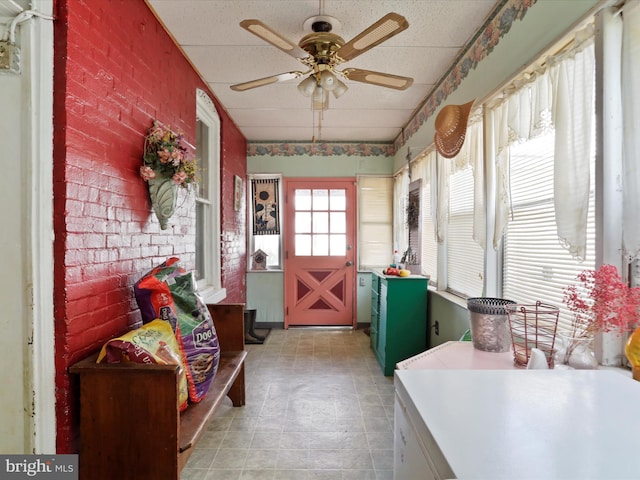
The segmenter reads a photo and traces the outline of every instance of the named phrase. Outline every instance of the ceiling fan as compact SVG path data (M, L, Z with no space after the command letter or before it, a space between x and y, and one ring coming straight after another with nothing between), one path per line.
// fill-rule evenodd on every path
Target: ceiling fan
M408 28L409 24L404 17L396 13L390 12L346 43L341 37L331 31L334 24L340 24L335 18L323 14L311 17L305 21L305 26L310 25L312 32L301 39L297 45L284 37L259 20L251 19L240 21L241 27L295 58L308 68L306 71L292 71L233 85L229 88L235 91L243 91L304 76L311 74L298 85L298 90L304 95L312 98L312 109L325 111L328 107L328 92L332 92L337 99L349 88L338 77L369 84L400 90L406 89L413 84L413 78L355 68L337 69L339 65L358 56Z

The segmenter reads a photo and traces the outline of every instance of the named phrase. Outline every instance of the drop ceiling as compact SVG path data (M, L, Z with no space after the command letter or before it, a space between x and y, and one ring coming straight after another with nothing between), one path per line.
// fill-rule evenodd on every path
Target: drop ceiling
M151 6L219 100L249 142L301 142L318 141L387 143L394 141L433 88L451 65L459 52L481 27L498 2L493 0L177 0L147 0ZM302 77L241 92L231 90L231 85L286 72L306 70L299 61L242 28L238 24L245 19L258 19L295 44L311 30L304 23L308 18L321 14L338 19L332 30L347 42L389 12L397 12L408 20L409 28L361 55L341 65L410 77L415 80L407 90L398 90L345 80L349 90L338 99L330 98L329 109L321 112L311 110L311 99L300 94L297 87Z

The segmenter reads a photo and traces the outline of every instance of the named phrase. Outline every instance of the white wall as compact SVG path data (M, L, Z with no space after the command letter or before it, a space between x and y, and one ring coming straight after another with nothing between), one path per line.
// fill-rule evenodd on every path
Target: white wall
M1 214L0 249L3 255L3 274L0 283L0 303L3 308L0 318L0 383L3 393L0 397L0 450L3 454L20 453L55 453L55 388L52 280L53 272L52 239L52 113L53 33L51 20L31 19L21 24L16 31L16 43L22 51L22 73L18 75L11 73L0 73L0 132L1 158L5 181L0 191L0 202L4 207ZM52 14L52 0L19 0L2 5L1 13L8 16L0 18L0 37L6 33L8 24L19 11L14 5L27 9L31 4L41 13Z
M21 77L4 73L0 78L0 103L3 113L0 117L0 143L2 147L2 170L8 174L0 191L0 204L4 205L1 216L2 224L0 231L0 249L3 253L3 269L0 298L5 299L0 317L0 365L0 384L4 393L0 398L0 453L22 453L24 448L25 424L23 405L28 404L25 388L25 360L28 356L24 340L27 317L28 295L27 275L23 266L28 250L24 239L21 214L26 211L27 198L23 189L28 173L27 165L21 161L23 154L21 128L23 113L23 90Z

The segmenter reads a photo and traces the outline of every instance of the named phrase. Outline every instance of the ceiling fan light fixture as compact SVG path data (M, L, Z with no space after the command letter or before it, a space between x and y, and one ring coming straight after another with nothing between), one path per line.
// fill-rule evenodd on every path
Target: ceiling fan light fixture
M336 80L336 85L334 89L332 91L333 94L336 99L340 97L348 90L348 86L343 82L337 79Z
M304 96L309 97L313 94L316 89L317 83L315 77L312 75L310 75L301 82L297 87L299 92Z
M327 110L329 106L329 99L328 92L323 89L320 85L317 85L313 93L312 102L312 110Z
M331 71L327 70L320 73L320 86L326 90L331 91L335 89L338 85L339 80L337 78Z

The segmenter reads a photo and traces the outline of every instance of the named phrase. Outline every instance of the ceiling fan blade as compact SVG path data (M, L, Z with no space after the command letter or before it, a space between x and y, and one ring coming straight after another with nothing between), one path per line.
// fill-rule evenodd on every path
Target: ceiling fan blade
M286 81L291 79L298 78L304 74L304 72L294 71L271 76L258 79L247 82L231 85L231 89L235 91L243 91L258 87L280 82Z
M384 73L361 69L353 68L342 70L342 73L350 80L366 83L399 90L404 90L411 86L413 82L413 78Z
M402 16L396 13L390 12L337 50L336 54L342 61L346 61L350 60L408 28L408 21Z
M310 55L296 44L291 42L260 21L255 19L248 19L240 22L240 26L255 35L288 54L300 60L309 56Z

